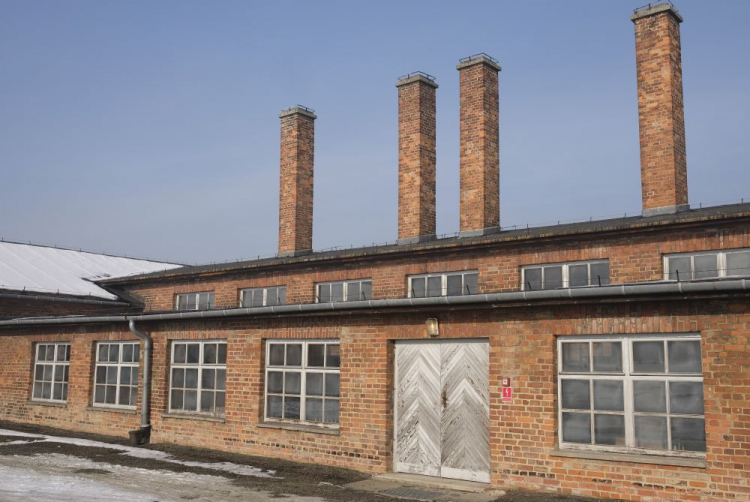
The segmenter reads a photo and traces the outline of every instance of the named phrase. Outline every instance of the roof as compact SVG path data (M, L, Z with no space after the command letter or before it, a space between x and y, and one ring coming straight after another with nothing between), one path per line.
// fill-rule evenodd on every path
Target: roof
M176 278L207 274L241 272L255 269L272 268L295 264L311 264L334 260L346 260L379 259L390 255L446 251L453 249L492 245L505 245L536 240L555 238L577 238L588 235L593 236L609 233L660 231L671 225L684 225L726 222L741 219L750 219L750 203L744 203L698 208L672 214L645 216L633 216L527 228L485 228L484 235L472 236L454 236L434 239L412 244L390 244L316 252L295 256L277 256L252 260L182 267L178 269L143 274L125 278L103 280L103 284L125 284L140 281L148 281L172 277Z
M115 256L43 246L10 242L0 242L0 290L24 291L75 296L88 296L116 301L118 297L93 282L109 278L120 278L134 275L174 269L181 266L176 264Z

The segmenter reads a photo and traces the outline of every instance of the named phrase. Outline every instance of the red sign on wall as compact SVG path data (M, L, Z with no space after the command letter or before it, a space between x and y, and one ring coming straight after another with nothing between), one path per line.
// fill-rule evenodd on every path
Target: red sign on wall
M502 396L503 402L507 403L512 402L512 388L510 387L506 387L502 389Z

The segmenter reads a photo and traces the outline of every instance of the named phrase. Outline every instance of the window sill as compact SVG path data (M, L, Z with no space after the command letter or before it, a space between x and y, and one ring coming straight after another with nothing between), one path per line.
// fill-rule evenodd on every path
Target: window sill
M134 409L120 408L101 406L89 406L84 410L88 411L99 412L107 412L136 415L138 410Z
M29 400L27 404L34 405L51 407L60 408L67 408L67 402L51 402L43 401Z
M594 451L572 450L563 450L557 449L550 452L550 456L555 457L563 457L585 459L648 464L670 466L678 466L700 468L706 469L706 460L703 458L690 458L667 456L636 454L618 453Z
M160 416L163 418L181 419L190 420L204 421L218 423L226 423L226 419L223 417L195 414L173 413L165 413Z
M263 428L278 429L313 433L329 435L340 435L340 430L337 428L327 428L311 425L276 422L261 422L256 423L256 427Z

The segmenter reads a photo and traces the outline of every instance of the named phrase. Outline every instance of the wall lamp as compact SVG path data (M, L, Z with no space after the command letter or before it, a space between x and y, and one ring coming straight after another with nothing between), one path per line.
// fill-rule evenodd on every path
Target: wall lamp
M431 337L435 337L439 336L439 324L437 318L428 318L425 323L426 333Z

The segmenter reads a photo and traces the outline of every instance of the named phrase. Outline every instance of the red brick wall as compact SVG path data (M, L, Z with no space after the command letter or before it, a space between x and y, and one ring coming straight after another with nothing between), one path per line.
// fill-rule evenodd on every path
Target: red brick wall
M687 204L688 200L684 116L679 19L673 13L672 8L644 17L634 16L638 89L639 124L641 153L642 197L644 211Z
M386 472L392 468L393 339L425 338L424 319L439 317L441 338L488 337L490 348L492 485L536 489L631 500L750 500L750 371L750 310L746 298L735 300L690 300L548 307L513 307L482 310L414 312L387 315L319 316L209 322L139 323L155 340L152 420L154 441L180 443L223 450L350 467L371 472ZM556 335L699 332L702 336L707 439L707 468L674 467L624 462L553 457L557 439ZM91 360L94 340L131 338L111 327L57 329L39 329L34 336L6 336L14 332L4 330L0 339L8 363L0 367L0 418L122 436L138 424L137 416L87 410L91 399ZM342 343L340 436L255 427L263 415L263 341L272 338L339 338ZM226 422L222 423L166 417L169 339L224 339L228 341ZM64 409L29 404L32 341L72 340L70 401ZM501 402L501 377L512 377L514 396L513 403Z

